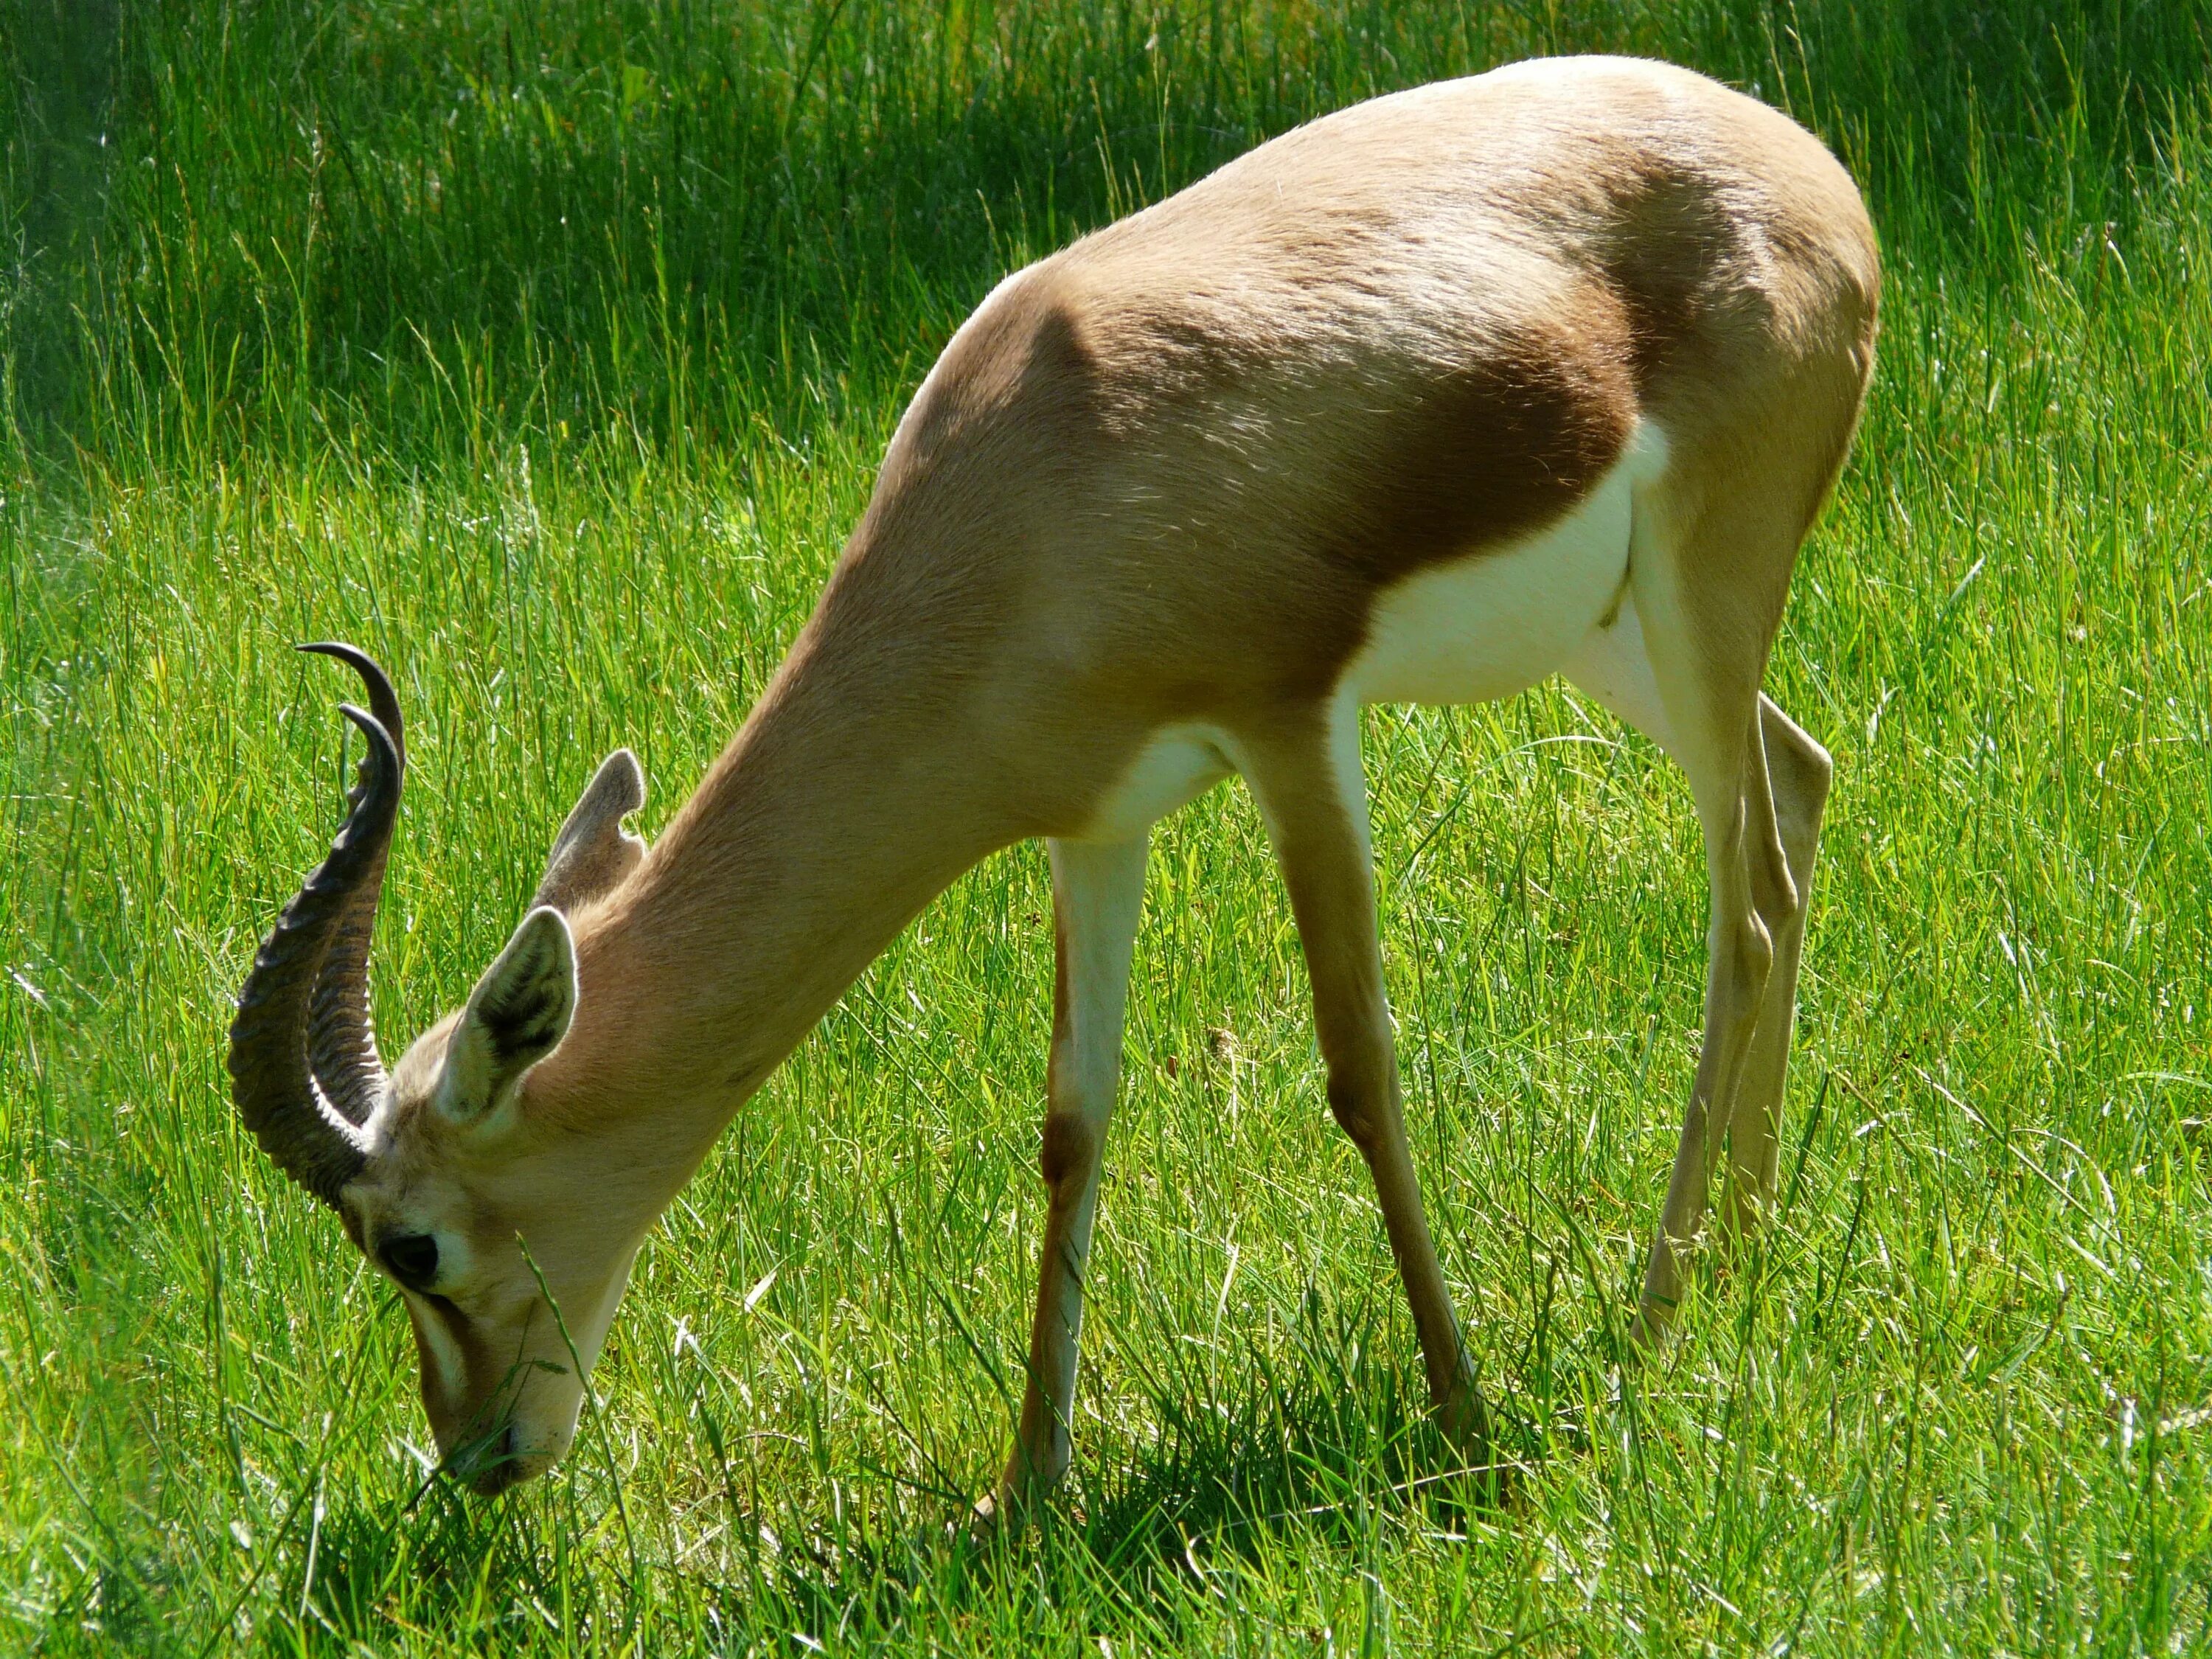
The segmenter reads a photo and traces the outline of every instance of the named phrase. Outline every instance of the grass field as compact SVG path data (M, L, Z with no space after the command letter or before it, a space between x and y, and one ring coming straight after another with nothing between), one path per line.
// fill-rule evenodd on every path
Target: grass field
M2212 10L2179 0L1425 4L883 6L767 0L13 0L6 9L0 463L0 1651L1209 1653L2166 1652L2212 1646ZM519 917L555 825L605 750L637 748L662 822L729 735L811 604L906 395L995 276L1309 116L1379 91L1538 52L1598 47L1674 57L1784 104L1829 139L1869 191L1889 269L1881 366L1853 464L1802 562L1769 686L1839 763L1809 948L1778 1228L1735 1273L1704 1280L1663 1364L1619 1388L1613 1342L1672 1157L1702 981L1703 873L1686 789L1650 749L1556 688L1488 708L1373 714L1367 731L1389 964L1418 1159L1455 1297L1522 1476L1504 1508L1477 1509L1450 1480L1364 1170L1326 1114L1297 945L1248 798L1217 791L1158 835L1097 1249L1072 1488L1034 1536L985 1547L960 1522L1004 1455L1033 1279L1051 951L1042 849L993 859L932 907L749 1107L645 1249L574 1453L552 1478L492 1502L428 1480L411 1343L393 1294L234 1124L221 1067L230 994L340 811L342 674L290 643L349 636L392 666L410 713L410 788L377 956L379 1025L404 1037L459 999Z

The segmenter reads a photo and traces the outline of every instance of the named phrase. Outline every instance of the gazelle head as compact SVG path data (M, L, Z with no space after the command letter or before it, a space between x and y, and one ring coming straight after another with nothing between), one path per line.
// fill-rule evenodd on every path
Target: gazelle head
M608 757L562 827L529 913L460 1009L421 1036L387 1073L369 1021L367 959L402 787L404 757L401 716L389 681L369 657L349 646L327 643L301 647L348 661L366 682L370 709L341 706L368 741L347 817L328 855L283 913L240 994L228 1057L235 1104L263 1148L299 1184L337 1211L351 1241L398 1286L417 1343L422 1399L446 1467L483 1492L495 1492L556 1462L573 1437L584 1388L655 1206L624 1201L607 1167L607 1149L572 1125L541 1123L527 1105L526 1081L568 1034L578 994L569 913L613 890L645 860L644 842L622 830L623 816L643 805L643 775L627 750Z

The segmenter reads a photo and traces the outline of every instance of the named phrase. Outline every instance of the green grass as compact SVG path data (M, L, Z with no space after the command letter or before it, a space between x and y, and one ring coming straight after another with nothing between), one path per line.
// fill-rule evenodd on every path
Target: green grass
M1407 6L848 6L732 0L10 0L0 26L15 96L2 106L0 590L0 1650L50 1651L1704 1652L2163 1651L2212 1647L2212 562L2205 552L2212 440L2212 16L2182 0ZM1374 714L1368 732L1389 963L1422 1180L1478 1365L1528 1472L1503 1510L1469 1509L1451 1488L1364 1171L1326 1115L1296 942L1248 799L1224 789L1158 835L1099 1238L1073 1488L1037 1535L983 1549L959 1525L1004 1454L1032 1282L1051 942L1040 849L993 859L932 907L746 1109L648 1244L595 1386L605 1402L556 1476L491 1503L426 1481L411 1346L393 1296L233 1122L221 1066L228 995L339 810L342 676L290 642L351 636L392 666L408 706L411 785L377 957L380 1025L404 1036L459 999L520 915L553 829L601 752L637 748L662 821L730 733L811 605L910 387L997 275L1305 117L1383 89L1546 49L1667 54L1782 101L1830 139L1869 189L1890 271L1881 369L1854 462L1802 562L1770 687L1838 756L1784 1149L1782 1223L1738 1272L1702 1283L1667 1362L1617 1392L1611 1338L1656 1211L1693 1055L1704 888L1687 792L1650 750L1556 689L1478 710Z

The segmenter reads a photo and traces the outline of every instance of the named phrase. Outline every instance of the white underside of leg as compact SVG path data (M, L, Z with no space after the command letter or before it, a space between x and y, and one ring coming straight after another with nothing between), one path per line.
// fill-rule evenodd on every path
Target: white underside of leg
M1593 628L1561 669L1565 677L1613 715L1638 731L1667 753L1674 754L1675 744L1645 642L1641 617L1632 594L1625 597L1611 623Z
M1059 925L1063 935L1066 975L1069 1082L1085 1109L1104 1117L1111 1109L1117 1085L1129 968L1141 910L1146 845L1141 832L1133 840L1114 844L1053 842L1050 848Z
M1229 738L1219 728L1200 724L1178 724L1159 728L1095 810L1076 840L1084 842L1120 842L1141 836L1152 824L1207 790L1234 770L1229 753Z

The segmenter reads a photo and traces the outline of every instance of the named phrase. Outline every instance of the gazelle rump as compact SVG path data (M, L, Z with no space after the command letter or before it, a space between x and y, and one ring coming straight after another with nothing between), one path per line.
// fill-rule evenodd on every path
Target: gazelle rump
M965 868L1020 838L1049 839L1057 939L1054 1024L1041 1162L1049 1195L1024 1405L998 1503L1033 1496L1066 1470L1085 1278L1151 823L1233 771L1253 790L1288 889L1309 967L1331 1109L1366 1158L1445 1427L1480 1458L1482 1417L1407 1145L1377 935L1358 733L1363 702L1498 698L1561 672L1659 745L1686 774L1705 836L1711 903L1704 1042L1636 1326L1647 1343L1665 1330L1725 1152L1739 1228L1770 1204L1798 962L1829 757L1759 690L1798 546L1844 459L1872 364L1879 267L1858 193L1820 143L1779 113L1686 71L1625 59L1540 61L1375 100L1303 128L1005 281L958 331L916 394L823 599L742 729L650 853L621 823L644 799L635 760L611 756L562 829L530 914L467 1000L385 1073L367 1022L367 951L404 763L398 702L374 663L339 646L368 684L368 752L344 830L264 945L241 999L230 1063L246 1122L404 1292L435 1437L455 1471L492 1491L559 1457L641 1238L743 1103L899 929Z

